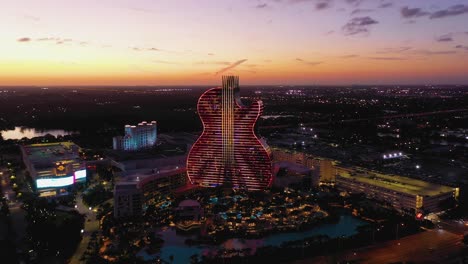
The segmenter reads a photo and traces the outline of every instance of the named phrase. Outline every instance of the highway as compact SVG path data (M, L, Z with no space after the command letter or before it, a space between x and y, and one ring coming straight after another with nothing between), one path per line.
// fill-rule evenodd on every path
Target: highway
M347 262L376 264L405 262L428 263L459 263L460 252L463 247L462 236L451 233L442 229L435 229L402 238L403 239L389 241L363 248L346 251L336 256L336 261L345 263ZM324 256L293 262L297 264L316 263L329 263L330 257Z
M468 111L465 107L464 109L457 109L445 110L425 112L391 115L372 117L362 118L350 119L332 120L323 122L319 122L307 123L303 125L308 127L320 125L324 125L332 123L348 123L372 120L384 119L384 120L404 118L428 116L442 114L448 114L453 113L464 112ZM286 128L294 126L297 126L297 124L285 124L283 125L261 126L260 125L259 129L273 129Z

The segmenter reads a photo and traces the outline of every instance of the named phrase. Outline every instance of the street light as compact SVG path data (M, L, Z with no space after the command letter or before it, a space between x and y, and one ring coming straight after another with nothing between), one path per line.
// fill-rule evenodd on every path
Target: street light
M91 211L92 209L92 207L87 208Z

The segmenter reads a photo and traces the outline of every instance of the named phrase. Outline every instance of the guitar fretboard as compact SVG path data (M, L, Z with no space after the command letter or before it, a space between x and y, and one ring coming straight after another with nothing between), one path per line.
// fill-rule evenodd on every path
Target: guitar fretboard
M235 97L234 90L238 87L239 81L238 76L223 76L222 83L223 84L222 89L222 140L223 162L225 166L226 173L233 173L229 172L235 162L234 157L234 111Z

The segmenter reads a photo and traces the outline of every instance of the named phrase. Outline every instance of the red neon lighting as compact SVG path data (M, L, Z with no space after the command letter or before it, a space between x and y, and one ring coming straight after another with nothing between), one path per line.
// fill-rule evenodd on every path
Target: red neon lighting
M214 186L229 182L235 187L245 187L250 190L261 190L271 185L272 181L271 161L267 152L254 132L254 126L263 110L263 105L261 101L257 101L249 106L243 105L240 100L237 77L223 77L223 87L213 88L203 93L198 100L197 109L203 124L203 132L191 148L187 160L187 174L191 183L210 186Z

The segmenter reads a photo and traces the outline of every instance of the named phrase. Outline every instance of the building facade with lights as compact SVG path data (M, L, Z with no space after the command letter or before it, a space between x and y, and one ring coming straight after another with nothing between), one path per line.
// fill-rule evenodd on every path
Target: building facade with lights
M304 166L314 171L318 176L318 181L321 183L331 183L335 181L337 161L331 159L310 155L303 152L286 150L287 149L275 148L272 151L272 158L274 162L289 162Z
M80 147L71 142L60 142L56 143L34 144L21 147L23 161L33 181L33 185L40 197L48 197L68 194L68 192L75 184L84 183L87 175L85 162L79 157Z
M144 121L136 125L125 125L125 132L124 136L117 136L113 138L113 149L116 150L132 151L136 151L153 147L157 141L157 121L152 121L149 123Z
M139 171L138 173L134 173L122 177L121 181L117 182L114 187L114 215L116 218L121 217L136 216L141 214L143 205L158 196L173 193L179 188L186 184L186 168L177 166L164 167L166 168L157 169L157 168L145 171Z
M271 161L266 148L255 134L254 129L255 124L263 110L263 103L258 100L247 106L242 104L239 93L239 79L235 76L223 76L222 87L212 88L201 95L197 105L197 109L203 124L203 133L197 140L190 150L187 160L187 174L191 184L207 187L214 187L225 184L229 184L234 188L241 188L249 190L262 190L272 185L273 178Z
M404 213L416 215L420 213L425 214L445 210L444 206L448 204L453 204L458 199L459 193L459 188L440 185L419 180L395 175L388 175L356 167L341 167L337 169L336 182L336 186L338 190L349 193L363 193L368 198L377 201L385 206L393 208Z

